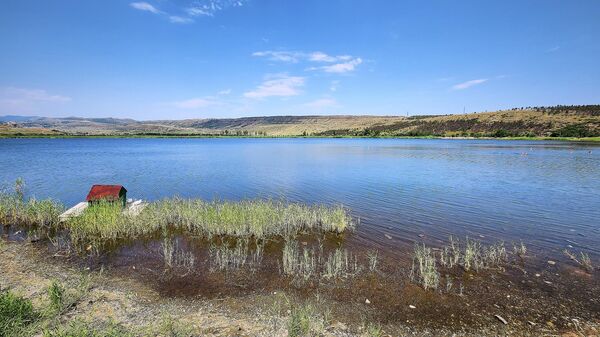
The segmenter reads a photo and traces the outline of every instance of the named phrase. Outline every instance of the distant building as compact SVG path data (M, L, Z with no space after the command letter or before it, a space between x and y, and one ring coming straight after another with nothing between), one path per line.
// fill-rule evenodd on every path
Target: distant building
M127 190L123 186L119 185L93 185L88 194L85 200L91 205L102 201L107 202L121 203L123 207L125 207L127 198L126 197Z

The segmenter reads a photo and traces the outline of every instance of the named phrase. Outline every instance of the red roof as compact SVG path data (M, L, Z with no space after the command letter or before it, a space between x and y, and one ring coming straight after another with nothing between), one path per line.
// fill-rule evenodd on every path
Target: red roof
M121 194L121 191L126 192L126 190L123 186L119 185L93 185L91 189L86 198L86 201L95 201L103 199L108 200L118 200Z

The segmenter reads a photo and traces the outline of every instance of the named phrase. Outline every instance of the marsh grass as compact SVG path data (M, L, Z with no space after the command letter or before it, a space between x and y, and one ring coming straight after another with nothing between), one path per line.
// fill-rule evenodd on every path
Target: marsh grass
M440 274L438 270L437 262L439 261L439 266L447 271L451 270L457 266L468 272L499 268L508 260L508 254L504 242L500 242L490 245L484 245L480 242L467 237L463 247L458 239L451 236L449 240L449 244L441 248L438 257L431 249L422 244L415 245L412 267L410 274L411 281L420 284L425 289L437 289L440 281ZM450 275L446 274L446 291L449 292L453 285ZM523 243L519 248L526 249Z
M523 259L524 258L525 258L527 252L527 248L525 244L521 241L520 242L517 246L517 244L513 242L513 253L517 256Z
M171 268L183 268L189 271L192 271L195 265L196 260L193 252L186 251L180 247L179 242L175 239L165 237L161 245L162 249L162 254L164 262L166 267Z
M410 277L412 281L421 285L425 290L430 289L437 289L439 282L440 276L436 266L436 259L431 249L422 244L423 245L416 244L414 250L414 254Z
M282 260L283 273L290 276L299 277L303 278L305 280L317 275L318 271L318 263L320 260L320 254L312 248L303 247L302 251L298 247L297 241L287 241L285 244L283 249Z
M47 227L55 226L58 222L58 218L65 208L57 202L51 199L39 200L33 198L26 200L23 199L13 192L0 191L0 222L4 224L17 224L30 226Z
M101 203L87 208L82 215L71 219L64 225L69 231L74 245L81 247L88 244L100 245L123 239L133 239L152 235L167 230L182 232L207 238L219 237L252 238L259 240L272 236L292 237L299 233L315 231L340 233L355 226L347 210L340 206L334 207L312 206L268 200L249 200L237 202L217 201L207 202L200 200L189 200L174 198L151 203L136 217L122 212L121 206L110 203Z
M239 270L243 268L247 268L251 271L257 270L260 266L262 262L264 245L261 241L257 241L254 245L254 249L252 250L250 242L247 238L244 239L236 240L232 248L228 243L212 244L209 250L210 260L210 271L223 271L227 272Z
M330 279L333 278L348 278L357 275L363 269L359 266L357 255L353 254L346 249L338 248L329 253L324 263L322 277Z
M566 255L580 266L586 271L591 273L594 269L591 259L587 253L581 252L580 253L580 258L577 258L577 256L568 250L566 249L562 252Z
M368 268L370 272L374 272L378 271L378 266L379 252L376 250L371 250L367 252L368 266Z

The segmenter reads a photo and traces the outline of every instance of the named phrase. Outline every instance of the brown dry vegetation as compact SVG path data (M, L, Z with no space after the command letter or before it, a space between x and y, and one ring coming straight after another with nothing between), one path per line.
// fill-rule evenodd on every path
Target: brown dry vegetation
M600 137L600 107L596 105L583 106L531 107L501 111L453 115L404 117L400 116L290 116L250 117L230 119L199 119L148 121L137 121L129 119L99 118L44 118L20 123L16 127L7 125L0 128L0 135L10 136L35 134L46 135L63 133L67 135L92 135L125 136L137 135L156 136L363 136L371 137L384 136L396 137L401 136L489 137Z

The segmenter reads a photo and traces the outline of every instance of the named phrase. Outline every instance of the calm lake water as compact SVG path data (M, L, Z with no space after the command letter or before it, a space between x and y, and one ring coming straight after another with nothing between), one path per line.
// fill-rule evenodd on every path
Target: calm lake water
M360 225L352 237L363 244L382 248L411 245L415 241L442 242L450 235L468 236L491 242L500 239L508 242L522 240L532 248L551 256L570 245L574 251L582 250L600 256L600 146L592 144L540 141L365 139L0 139L0 182L9 187L18 176L25 179L28 194L40 198L52 197L70 206L84 199L92 184L123 184L128 190L128 197L152 200L175 195L208 199L280 198L309 203L343 204L352 210L352 214L360 219ZM384 234L392 235L393 240L387 239Z

